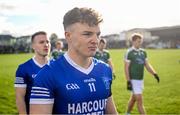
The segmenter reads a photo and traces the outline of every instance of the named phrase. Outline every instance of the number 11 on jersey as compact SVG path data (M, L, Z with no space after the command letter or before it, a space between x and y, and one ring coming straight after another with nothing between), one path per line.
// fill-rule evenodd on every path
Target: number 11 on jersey
M89 87L90 87L90 91L93 92L97 91L96 90L95 85L94 83L88 83Z

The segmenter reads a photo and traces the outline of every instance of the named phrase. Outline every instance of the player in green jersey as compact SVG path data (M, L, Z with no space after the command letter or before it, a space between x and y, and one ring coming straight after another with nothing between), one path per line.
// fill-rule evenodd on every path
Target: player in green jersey
M141 48L140 47L142 43L143 39L143 36L140 34L134 33L131 38L132 42L132 47L127 50L125 57L125 74L127 81L127 89L132 91L132 94L129 101L127 109L127 114L130 114L131 110L132 110L135 103L136 101L137 103L138 110L140 114L145 114L145 110L143 106L143 100L142 93L144 84L143 82L144 70L144 66L147 70L147 71L151 73L157 81L158 82L160 80L156 72L148 61L147 56L147 54L145 50Z
M106 40L102 38L99 40L98 49L96 52L95 56L94 57L108 64L109 64L109 65L111 68L113 72L113 77L115 80L116 75L115 77L113 66L112 59L111 59L109 51L105 49L106 47L107 42L106 41Z
M51 54L51 58L54 60L56 60L59 56L64 54L64 51L62 50L63 46L63 42L59 40L55 42L57 43L54 45L56 45L56 49L53 50Z

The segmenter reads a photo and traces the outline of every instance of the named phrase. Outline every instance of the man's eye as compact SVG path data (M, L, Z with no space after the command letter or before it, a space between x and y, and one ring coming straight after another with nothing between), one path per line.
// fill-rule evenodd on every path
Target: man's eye
M88 36L91 35L90 33L86 33L82 35Z

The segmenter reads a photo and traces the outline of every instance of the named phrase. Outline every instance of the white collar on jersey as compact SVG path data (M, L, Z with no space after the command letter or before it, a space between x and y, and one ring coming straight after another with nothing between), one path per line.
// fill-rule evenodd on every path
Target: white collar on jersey
M67 53L67 51L64 55L65 58L69 64L78 70L85 74L89 74L92 70L94 66L94 62L92 61L91 65L86 69L80 66L73 61Z
M35 59L35 55L32 59L37 66L41 68L45 65L47 64L39 64ZM49 61L48 62L49 64Z
M132 45L132 49L134 49L136 51L140 51L141 48L138 48L138 49L133 46Z

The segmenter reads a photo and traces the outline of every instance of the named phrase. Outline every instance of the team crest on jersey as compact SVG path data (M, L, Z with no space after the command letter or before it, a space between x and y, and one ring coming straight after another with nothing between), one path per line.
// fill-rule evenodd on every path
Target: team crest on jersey
M137 63L140 64L144 64L145 63L144 59L140 58L136 58Z
M32 78L35 78L37 75L38 74L32 74Z
M106 78L104 78L103 81L106 89L110 89L110 80Z
M136 51L135 53L134 51L134 55L137 55Z

